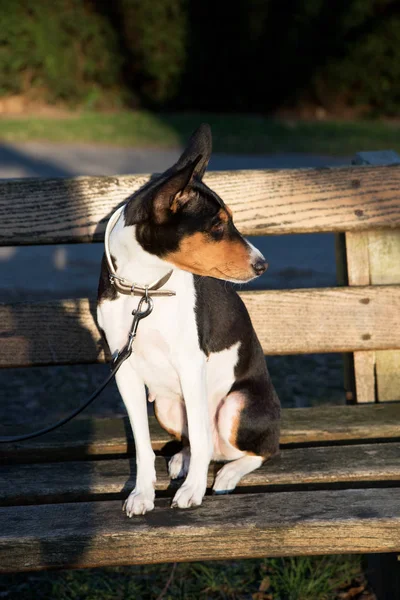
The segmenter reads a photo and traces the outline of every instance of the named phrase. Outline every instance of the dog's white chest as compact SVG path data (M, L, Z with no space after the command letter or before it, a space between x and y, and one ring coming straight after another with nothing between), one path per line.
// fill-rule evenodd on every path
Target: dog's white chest
M150 391L151 395L174 399L182 396L179 375L179 367L180 359L184 353L200 354L195 313L195 294L192 276L186 273L172 275L171 281L177 292L176 296L155 298L153 311L149 316L139 322L137 333L130 362ZM104 329L112 354L121 349L126 342L129 328L132 321L132 311L138 306L138 299L125 296L111 301L105 301L99 306L98 317L99 323Z
M181 391L176 360L173 349L176 337L164 321L164 327L160 328L155 328L155 323L151 324L145 324L138 333L135 343L131 361L135 369L140 375L150 392L151 397L161 396L166 398L175 399L181 397Z

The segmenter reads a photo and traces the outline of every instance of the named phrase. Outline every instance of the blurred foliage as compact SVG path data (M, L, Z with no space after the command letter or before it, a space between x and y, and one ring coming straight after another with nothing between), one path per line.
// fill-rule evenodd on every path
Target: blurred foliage
M121 22L121 28L127 53L125 65L125 72L131 85L138 85L142 97L148 104L159 105L174 97L178 93L180 81L185 67L187 20L187 13L183 0L119 0L119 7Z
M109 92L119 84L121 60L118 50L117 37L108 20L95 12L90 4L79 0L15 0L11 2L0 2L0 94L31 93L44 96L50 101L58 100L93 104L100 91Z
M399 114L400 104L400 3L396 0L353 0L343 4L343 11L335 20L332 14L332 31L327 45L331 48L330 54L328 48L318 50L324 57L324 64L316 71L311 83L317 100L329 107L330 97L334 101L341 96L346 103L370 106L375 112L393 115ZM336 3L333 10L337 10Z
M326 83L330 84L330 93L338 90L347 96L348 100L356 104L371 106L378 113L384 113L395 116L400 114L400 6L398 6L399 15L387 14L385 18L371 14L369 23L364 22L360 28L360 37L349 38L346 44L346 51L343 57L335 61L326 70L324 74Z
M0 1L0 94L34 94L49 101L64 101L92 108L117 105L200 110L262 112L305 104L320 105L328 109L338 106L365 106L374 111L391 115L398 114L400 106L400 4L398 0L240 0L234 2L207 0L37 0Z
M216 3L211 0L191 1L189 63L192 68L187 77L189 91L198 108L218 110L248 110L265 111L308 103L331 109L337 105L365 105L382 113L399 114L400 104L400 3L396 0L283 0L238 0L230 5L229 14L225 2Z

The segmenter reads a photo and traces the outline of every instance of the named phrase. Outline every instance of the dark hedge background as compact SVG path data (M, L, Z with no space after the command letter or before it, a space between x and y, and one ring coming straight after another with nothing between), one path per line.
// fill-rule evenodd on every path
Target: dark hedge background
M0 0L0 95L24 94L50 102L64 102L89 108L145 107L170 110L181 109L220 111L270 112L279 108L299 106L306 103L331 109L336 106L366 107L374 114L396 115L400 108L400 0L212 0Z

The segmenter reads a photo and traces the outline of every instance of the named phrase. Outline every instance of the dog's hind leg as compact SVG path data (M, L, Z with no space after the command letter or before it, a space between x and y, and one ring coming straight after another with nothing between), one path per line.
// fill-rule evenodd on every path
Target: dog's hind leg
M262 397L247 389L231 393L226 397L218 413L217 420L220 447L226 459L231 461L223 466L217 474L212 490L217 493L227 493L233 490L244 476L261 466L263 462L279 452L279 406L277 398L272 388L270 396Z
M182 400L170 400L162 398L156 398L154 405L155 415L160 425L172 435L183 442L184 448L170 459L168 466L169 473L172 479L177 479L186 477L189 468L190 458L190 450L188 444L187 419L185 406Z
M182 450L174 455L169 461L168 468L171 479L178 479L186 477L189 469L190 459L190 450L188 446L185 446Z
M254 470L260 467L265 459L260 456L246 455L238 459L224 465L217 474L213 487L213 491L220 494L232 491L243 477Z

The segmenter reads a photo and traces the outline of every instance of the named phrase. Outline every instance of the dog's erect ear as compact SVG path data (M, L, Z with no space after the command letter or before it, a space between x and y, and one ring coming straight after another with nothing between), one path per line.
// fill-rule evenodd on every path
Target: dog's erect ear
M188 163L181 169L171 173L157 188L153 197L153 212L156 222L160 224L166 221L171 212L175 212L187 202L190 196L186 193L186 189L192 179L197 173L197 168L203 157L200 155L193 161Z
M208 124L203 123L194 131L185 150L174 167L179 170L186 166L189 163L191 163L201 156L200 160L197 163L194 173L200 180L203 176L208 164L212 150L212 140L211 129Z
M171 212L174 212L189 199L189 195L183 193L185 189L193 178L202 179L211 155L212 147L211 130L209 124L202 124L192 135L185 150L177 162L164 173L153 178L140 190L133 195L127 205L125 212L125 221L127 225L133 225L143 222L153 215L157 223L164 223Z

